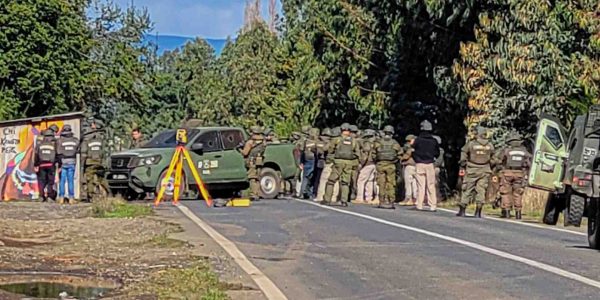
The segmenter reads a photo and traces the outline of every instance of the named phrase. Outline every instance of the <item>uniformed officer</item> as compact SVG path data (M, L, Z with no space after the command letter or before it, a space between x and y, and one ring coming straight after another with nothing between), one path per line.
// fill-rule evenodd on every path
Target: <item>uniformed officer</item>
M59 193L59 203L69 203L71 199L75 199L75 192L74 179L76 167L76 158L79 148L79 139L73 135L71 125L65 124L61 132L61 136L57 142L57 153L61 170L60 176ZM65 198L65 184L68 184L68 193Z
M132 140L131 140L129 148L132 149L136 149L140 148L145 145L147 141L146 141L144 136L140 128L134 128L131 134Z
M477 138L468 142L462 149L460 164L461 168L460 175L463 176L463 192L457 216L465 216L465 210L470 201L474 199L477 205L476 208L475 217L480 218L486 194L489 177L492 173L492 169L494 150L493 146L487 137L487 130L482 127L477 127Z
M260 197L261 192L259 178L260 180L260 171L263 164L264 152L266 148L266 144L264 140L263 131L260 127L256 126L251 127L252 136L245 144L241 151L241 153L244 157L246 161L246 165L250 187L251 199L258 200Z
M296 167L296 172L294 177L291 181L291 194L294 196L298 196L301 186L301 173L302 173L300 164L301 156L301 151L299 146L302 136L300 132L294 131L291 135L290 142L295 145L293 152L296 163L297 169Z
M303 176L301 190L301 196L305 199L311 198L313 194L314 178L314 172L315 164L317 157L317 145L319 140L320 130L317 128L311 128L309 131L308 137L304 140L304 144L302 145L301 160L301 164L303 172Z
M328 179L323 204L331 204L332 202L334 189L335 184L339 181L340 185L340 201L343 206L347 206L350 195L350 189L352 182L352 174L358 165L358 159L360 156L359 144L351 137L350 126L348 123L344 123L341 127L342 133L341 137L334 139L331 143L328 152L328 160L333 162L333 169L331 174Z
M396 164L402 157L403 150L397 141L393 139L394 129L391 125L386 125L383 130L384 136L376 141L374 144L374 153L376 164L377 176L377 180L380 192L380 201L379 208L394 209L394 205L396 192Z
M324 137L322 138L327 144L326 150L325 163L318 186L318 191L316 196L315 201L321 202L324 201L324 197L327 183L331 174L333 170L333 160L330 158L332 154L328 152L330 145L333 140L341 136L341 131L339 127L331 128L330 135L326 136L328 132L326 131L323 132ZM339 191L339 182L336 182L334 186L332 197L334 199L338 199Z
M295 143L297 155L297 159L299 168L296 177L296 181L295 196L299 198L303 197L302 193L303 193L302 189L304 174L303 165L301 160L302 158L303 147L306 139L311 128L311 126L305 125L301 127L301 132L299 133L299 137Z
M411 134L405 138L406 142L403 148L403 153L401 163L403 167L403 173L405 188L405 197L404 197L406 205L412 205L416 204L418 188L416 178L416 164L412 156L413 151L412 144L416 138L416 136Z
M355 201L357 196L357 186L358 174L360 170L360 159L355 163L357 164L352 174L351 181L352 182L350 192L350 199L351 201ZM363 151L359 148L362 147L362 139L360 133L360 129L355 125L350 125L350 130L352 138L355 139L358 145L360 153L361 152Z
M511 209L514 207L516 219L521 219L522 201L522 196L525 190L527 170L530 166L531 155L523 144L521 137L518 133L512 133L507 140L507 147L501 151L499 159L501 163L502 169L500 173L500 192L502 200L501 209L502 207L502 218L510 218Z
M373 202L376 190L376 173L375 158L373 154L374 149L375 137L376 132L370 128L363 131L360 142L361 146L361 152L360 163L361 165L357 181L357 190L356 202L360 203L364 202L371 203Z
M270 128L267 128L265 131L264 136L265 134L265 140L267 144L280 144L281 142L277 137L275 131Z
M42 201L46 202L49 197L52 201L56 200L56 194L54 188L56 169L57 152L56 145L56 141L53 130L47 129L42 132L42 139L36 146L36 155L34 163L37 173L39 191L42 197Z
M324 128L317 142L316 148L317 152L317 156L315 166L313 184L313 198L317 201L321 201L323 199L317 200L318 194L322 190L324 194L324 186L322 187L320 183L322 174L324 169L326 165L326 158L330 139L331 135L331 128ZM320 197L322 198L323 193Z
M86 133L81 144L80 154L84 166L83 189L87 201L92 202L96 197L107 196L96 192L102 189L108 192L108 186L104 179L105 167L104 168L105 146L105 141L103 133L101 129L102 123L98 120L91 120L90 125L90 132Z

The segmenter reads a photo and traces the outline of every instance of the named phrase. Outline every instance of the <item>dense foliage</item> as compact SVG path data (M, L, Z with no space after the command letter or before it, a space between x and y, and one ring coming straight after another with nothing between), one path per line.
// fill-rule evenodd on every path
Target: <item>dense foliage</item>
M495 130L497 141L502 141L503 134L513 128L525 134L533 133L536 118L543 112L559 115L566 123L600 98L600 4L593 0L417 0L395 1L365 0L284 0L282 17L275 31L256 17L249 18L235 39L230 39L219 57L203 39L196 39L178 50L158 56L154 46L143 42L143 36L151 30L150 16L145 10L132 7L123 10L106 1L28 0L24 1L6 0L0 11L0 119L35 116L81 109L105 120L116 134L124 135L132 127L141 125L149 132L179 125L182 120L194 118L207 125L264 125L274 128L280 135L287 135L305 124L331 127L347 120L363 127L380 127L388 123L396 126L399 137L415 132L423 118L433 121L448 153L453 156L463 143L467 127L480 123Z

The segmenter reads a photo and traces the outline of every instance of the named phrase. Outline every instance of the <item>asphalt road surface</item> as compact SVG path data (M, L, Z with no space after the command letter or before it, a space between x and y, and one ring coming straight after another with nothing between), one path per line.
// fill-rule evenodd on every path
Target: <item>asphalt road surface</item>
M327 208L311 202L290 199L254 202L250 208L207 208L203 201L182 202L195 214L235 244L255 266L268 276L289 299L600 299L600 253L588 248L586 237L577 234L484 219L458 218L448 212L417 212L404 206L392 211L356 205L345 208Z

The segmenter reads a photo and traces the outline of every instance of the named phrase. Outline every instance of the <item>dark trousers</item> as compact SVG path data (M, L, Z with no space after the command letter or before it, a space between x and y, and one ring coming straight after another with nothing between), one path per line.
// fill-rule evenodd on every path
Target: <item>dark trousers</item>
M319 184L321 179L321 175L323 171L324 165L324 161L322 161L323 163L321 167L319 166L321 161L317 161L317 163L314 169L312 181L313 189L313 197L316 197L319 188Z
M48 198L55 200L56 198L56 194L54 189L55 177L56 172L55 167L40 167L38 173L37 172L39 190L41 197L43 201L47 201ZM46 188L46 194L45 190Z
M304 168L303 171L304 179L303 177L301 188L301 195L299 196L305 196L309 197L312 196L313 192L313 181L315 161L313 160L308 160L303 163Z

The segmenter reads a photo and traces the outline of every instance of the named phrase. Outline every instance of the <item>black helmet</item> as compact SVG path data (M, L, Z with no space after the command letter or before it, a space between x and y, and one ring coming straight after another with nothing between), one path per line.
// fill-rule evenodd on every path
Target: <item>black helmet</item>
M72 129L70 125L69 124L65 124L63 127L62 131L65 132L72 132Z
M49 126L49 129L53 131L55 133L59 131L59 129L57 125L55 124L53 124Z
M42 131L42 136L49 137L53 137L54 135L54 131L50 129L46 129Z
M507 137L506 142L508 143L512 142L521 141L522 137L521 136L518 132L511 132Z
M390 125L386 125L383 130L384 133L389 134L394 134L394 127Z

